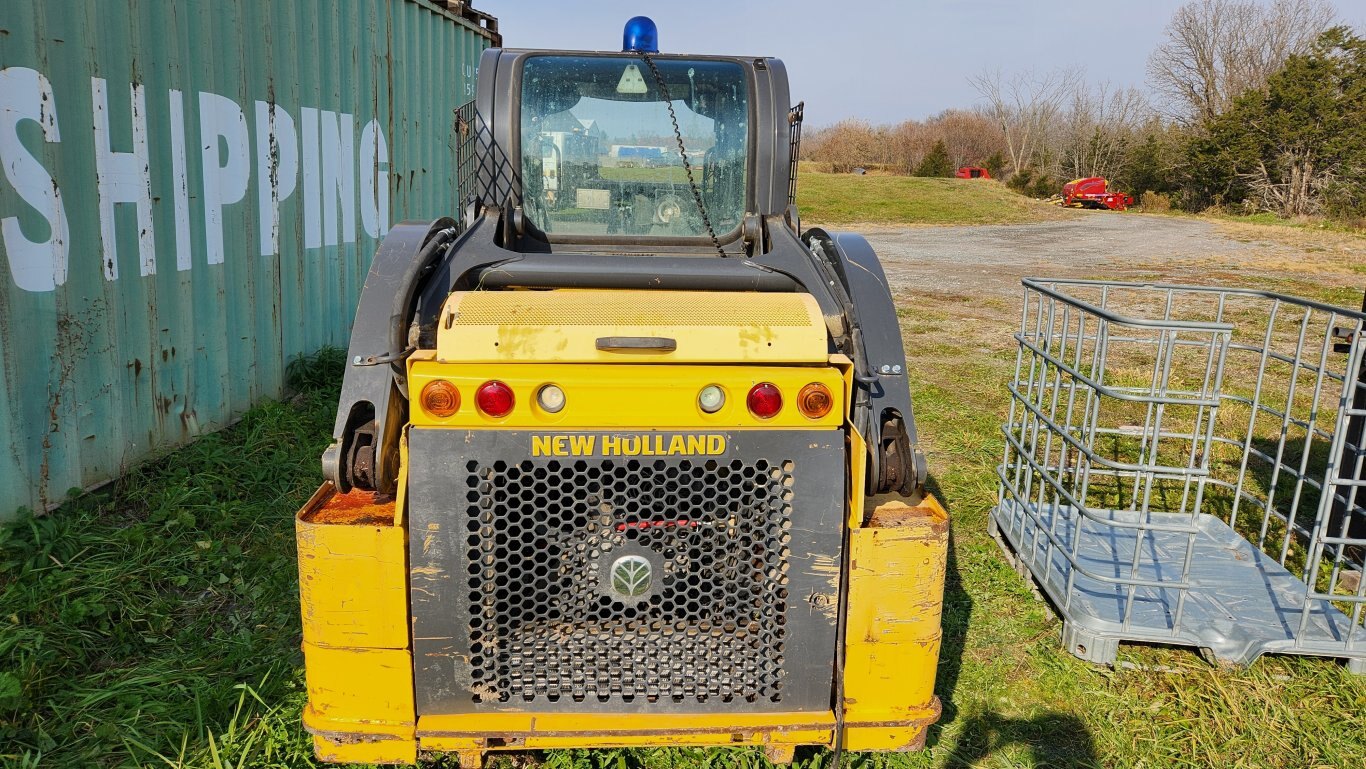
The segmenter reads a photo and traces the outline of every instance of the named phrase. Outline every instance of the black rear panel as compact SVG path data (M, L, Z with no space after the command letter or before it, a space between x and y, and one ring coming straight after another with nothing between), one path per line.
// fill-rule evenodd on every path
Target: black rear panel
M417 429L411 431L412 602L418 699L420 714L494 710L622 711L827 710L834 639L834 601L845 486L843 433L835 430L738 431L729 433L576 433L560 440L556 457L545 433Z

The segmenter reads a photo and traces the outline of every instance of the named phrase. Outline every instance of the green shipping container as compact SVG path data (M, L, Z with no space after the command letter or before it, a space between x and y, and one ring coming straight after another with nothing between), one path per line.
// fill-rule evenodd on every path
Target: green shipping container
M73 489L97 486L152 455L228 424L260 399L281 394L287 361L326 345L345 346L358 294L379 239L395 221L452 214L456 209L455 109L472 98L480 53L498 42L496 22L461 3L418 0L18 0L0 3L0 463L0 519L23 507L50 509Z

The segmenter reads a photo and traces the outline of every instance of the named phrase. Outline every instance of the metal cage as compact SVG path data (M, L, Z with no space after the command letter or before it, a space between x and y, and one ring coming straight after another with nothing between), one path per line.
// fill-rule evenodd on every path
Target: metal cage
M1266 652L1346 658L1353 673L1366 673L1366 582L1362 578L1366 530L1365 453L1364 313L1256 290L1092 281L1027 279L1002 462L998 503L988 525L1022 575L1032 576L1063 616L1063 642L1072 653L1093 662L1114 663L1120 640L1192 645L1216 659L1247 664Z

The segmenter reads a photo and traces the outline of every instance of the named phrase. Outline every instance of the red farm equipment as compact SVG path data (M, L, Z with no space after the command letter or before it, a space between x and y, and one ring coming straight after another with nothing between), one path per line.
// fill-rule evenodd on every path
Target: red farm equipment
M988 169L983 167L964 166L957 169L955 176L958 178L969 179L991 179L992 177Z
M1067 206L1122 211L1135 203L1133 196L1109 190L1107 179L1100 177L1091 177L1071 181L1063 186L1062 205Z

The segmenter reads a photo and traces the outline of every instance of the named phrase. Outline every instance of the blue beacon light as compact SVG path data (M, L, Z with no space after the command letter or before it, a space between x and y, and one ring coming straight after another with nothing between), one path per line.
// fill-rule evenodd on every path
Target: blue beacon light
M623 33L623 52L658 53L658 33L656 25L650 18L643 16L636 16L626 22Z

